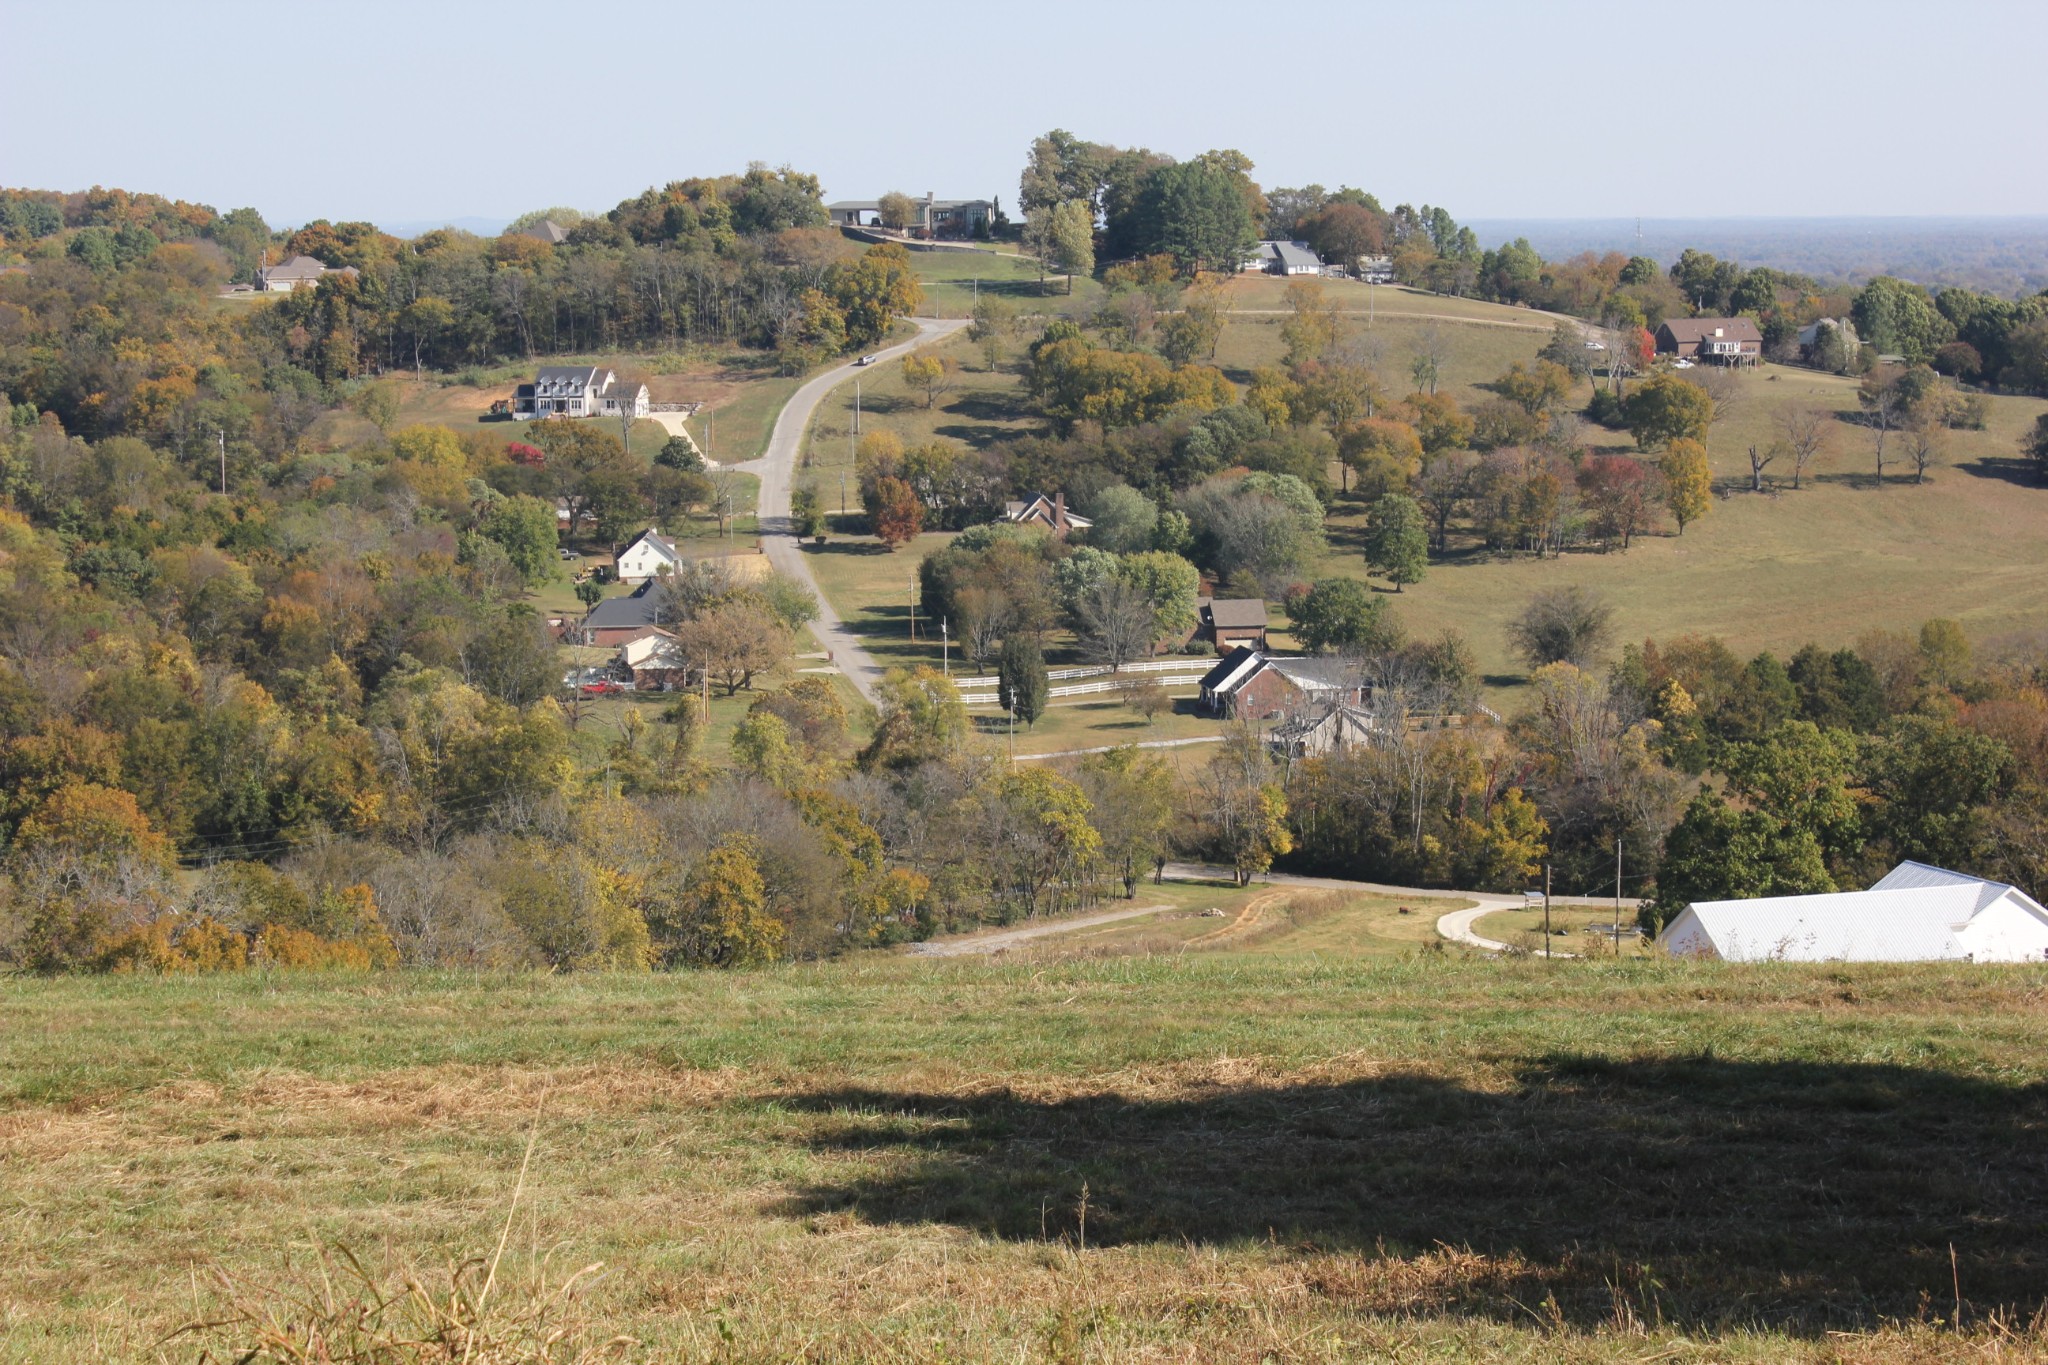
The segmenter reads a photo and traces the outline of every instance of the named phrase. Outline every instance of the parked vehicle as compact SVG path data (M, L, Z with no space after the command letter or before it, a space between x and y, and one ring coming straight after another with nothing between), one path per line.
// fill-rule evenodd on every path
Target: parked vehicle
M860 357L856 360L855 365L863 367L871 365L877 360L877 356L873 354L868 354Z

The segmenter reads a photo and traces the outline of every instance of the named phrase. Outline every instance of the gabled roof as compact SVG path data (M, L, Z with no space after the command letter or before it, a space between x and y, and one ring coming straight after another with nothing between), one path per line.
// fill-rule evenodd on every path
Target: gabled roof
M564 242L569 234L565 228L551 219L545 219L520 230L518 234L555 244Z
M1250 646L1238 646L1220 660L1200 681L1200 688L1206 692L1227 690L1251 675L1263 657L1260 651Z
M1206 609L1213 627L1224 629L1247 629L1264 628L1267 623L1267 605L1263 599L1213 599L1207 603Z
M650 527L634 538L620 553L620 558L643 543L649 544L665 557L672 560L681 559L673 541L659 533L658 529Z
M1308 267L1321 269L1321 260L1305 243L1285 242L1272 242L1274 255L1284 268Z
M1979 960L2037 960L2048 941L2048 910L2015 887L1908 860L1866 891L1697 902L1675 917L1659 941L1683 946L1698 933L1723 960L1930 960L1972 958ZM1980 919L1985 912L2001 905L2006 909Z
M1754 322L1746 317L1714 318L1666 319L1661 328L1669 333L1675 341L1681 343L1716 339L1761 343L1762 337ZM1716 329L1721 332L1716 338Z
M1042 493L1037 493L1025 500L1008 500L1005 505L1007 519L1014 522L1042 520L1049 525L1054 524L1058 511L1058 505L1054 499ZM1092 526L1092 519L1084 517L1068 509L1064 514L1067 527L1075 529L1086 529Z
M2011 895L2036 914L2048 916L2048 912L2030 897L2009 884L1994 882L1911 860L1905 860L1870 888L1872 892L1917 889L1930 889L1962 886L1974 889L1976 896L1975 910L1981 910L2004 895Z
M261 272L266 279L292 280L317 279L329 269L324 262L310 256L300 254L277 265L264 268Z
M537 370L536 389L551 396L564 391L582 392L588 389L602 387L601 377L609 374L598 366L542 366Z
M591 610L584 624L591 629L612 629L636 627L655 624L657 618L658 598L651 580L631 594L602 600Z
M1345 688L1354 685L1356 668L1351 661L1336 657L1308 658L1302 657L1268 658L1266 664L1280 673L1297 686L1309 691Z
M649 626L645 632L623 643L620 648L620 660L627 668L638 668L668 651L675 643L677 637L672 633L657 626Z

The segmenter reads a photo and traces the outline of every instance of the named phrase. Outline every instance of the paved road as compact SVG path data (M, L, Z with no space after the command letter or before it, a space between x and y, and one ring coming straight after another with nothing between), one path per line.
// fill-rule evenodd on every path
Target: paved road
M764 551L771 564L811 586L821 612L810 628L834 662L869 703L880 704L878 685L884 670L861 645L857 636L839 617L818 586L795 537L791 520L792 478L813 413L828 393L864 371L851 362L831 368L806 382L791 397L775 422L764 456L729 468L757 475L761 481L756 512ZM967 320L912 319L920 330L916 338L872 353L878 362L894 359L926 343L947 337L967 326Z

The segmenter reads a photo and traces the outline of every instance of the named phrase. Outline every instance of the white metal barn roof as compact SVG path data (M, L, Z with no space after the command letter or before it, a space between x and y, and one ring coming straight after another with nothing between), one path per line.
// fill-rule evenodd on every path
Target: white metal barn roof
M1672 920L1658 939L1673 955L1714 957L1730 961L1919 961L1923 960L2040 961L2048 958L2048 911L2014 887L1908 861L1867 891L1693 903Z

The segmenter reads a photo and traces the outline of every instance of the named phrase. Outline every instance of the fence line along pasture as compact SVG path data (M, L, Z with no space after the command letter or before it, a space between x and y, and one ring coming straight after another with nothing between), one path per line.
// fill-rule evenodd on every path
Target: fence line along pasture
M1197 680L1215 665L1213 660L1197 659L1165 659L1125 664L1120 671L1107 665L1080 666L1049 670L1046 676L1053 681L1101 676L1115 671L1126 675L1163 672L1180 673L1194 672ZM997 687L1001 681L997 675L952 679L956 689ZM1061 689L1054 688L1051 693L1056 696Z
M1136 681L1127 677L1049 687L1046 692L1049 699L1071 696L1119 691L1128 681ZM963 692L960 699L966 706L1000 704L1000 694L996 692ZM1162 686L1191 686L1200 682L1202 674L1197 673L1148 680L1157 682Z

